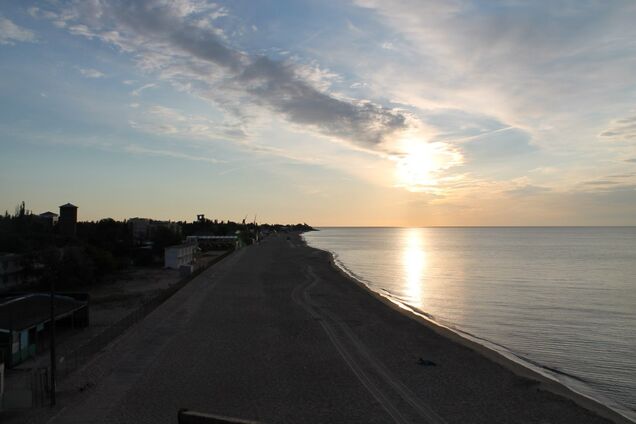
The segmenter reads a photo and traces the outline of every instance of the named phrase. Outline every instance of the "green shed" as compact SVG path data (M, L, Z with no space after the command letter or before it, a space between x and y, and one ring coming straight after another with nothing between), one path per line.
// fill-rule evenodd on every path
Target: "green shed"
M51 298L49 294L43 293L29 293L25 294L10 295L0 298L0 350L4 355L6 367L12 367L35 355L39 344L50 335L51 320L50 307ZM82 300L66 295L57 294L54 296L55 302L55 322L65 321L74 326L88 326L88 300Z

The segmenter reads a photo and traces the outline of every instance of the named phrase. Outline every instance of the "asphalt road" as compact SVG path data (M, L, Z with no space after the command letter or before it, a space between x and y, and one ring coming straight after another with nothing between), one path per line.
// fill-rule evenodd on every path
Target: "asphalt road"
M60 406L48 423L176 423L177 411L181 408L271 423L461 423L527 422L532 423L608 423L603 419L551 393L538 389L534 381L519 377L465 347L448 340L382 304L330 267L328 254L306 247L295 235L289 240L281 236L238 251L200 275L60 386ZM430 359L436 366L419 365L418 358Z

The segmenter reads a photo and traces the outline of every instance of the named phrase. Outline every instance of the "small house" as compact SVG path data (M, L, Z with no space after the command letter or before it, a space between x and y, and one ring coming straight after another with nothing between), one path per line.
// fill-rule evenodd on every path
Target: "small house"
M50 337L51 319L51 298L49 294L43 293L29 293L8 295L0 298L0 349L7 367L12 367L35 355L38 347L42 345L42 341ZM54 324L65 323L73 327L80 327L87 326L89 322L88 301L88 295L76 294L75 296L56 294L54 298L55 313Z

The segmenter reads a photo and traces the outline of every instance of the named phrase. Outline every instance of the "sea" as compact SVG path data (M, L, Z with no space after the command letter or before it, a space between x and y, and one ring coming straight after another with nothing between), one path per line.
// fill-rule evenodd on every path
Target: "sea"
M406 308L564 384L577 392L601 402L636 422L636 227L503 227L347 228L324 228L302 235L309 245L332 253L338 266L373 290Z

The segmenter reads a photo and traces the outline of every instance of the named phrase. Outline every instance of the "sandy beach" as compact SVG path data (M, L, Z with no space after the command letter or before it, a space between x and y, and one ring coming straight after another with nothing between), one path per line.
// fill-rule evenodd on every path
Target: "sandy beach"
M431 324L397 311L398 307L371 293L334 267L329 254L306 246L298 235L270 237L261 243L238 251L201 274L87 365L60 384L59 408L31 418L31 422L72 423L175 423L177 410L183 408L270 423L315 423L338 422L377 423L589 423L627 422L611 411L492 353ZM24 416L5 416L6 422L24 422Z

